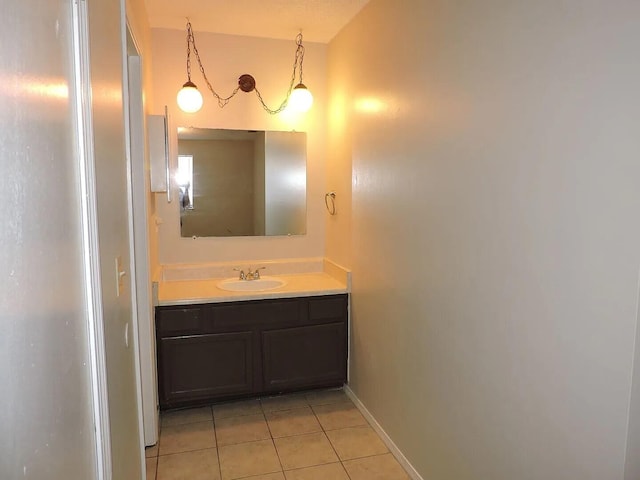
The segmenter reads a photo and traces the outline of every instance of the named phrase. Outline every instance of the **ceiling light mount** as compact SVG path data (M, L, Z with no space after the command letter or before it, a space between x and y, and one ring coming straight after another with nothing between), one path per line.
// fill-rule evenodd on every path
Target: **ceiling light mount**
M224 108L235 95L241 90L247 93L254 91L265 111L272 115L280 113L289 106L298 111L303 112L309 110L314 99L303 82L303 66L305 49L302 43L302 32L296 36L296 48L292 72L287 92L284 99L277 108L272 109L265 103L260 92L256 86L256 82L253 76L246 74L241 75L238 80L238 85L227 98L218 94L207 77L198 52L192 27L190 22L187 18L186 28L187 32L187 50L186 63L187 81L179 92L177 98L179 107L184 111L190 113L198 112L202 105L202 97L196 86L191 80L191 52L193 52L199 68L207 87L217 101L220 108Z
M256 83L254 77L248 74L244 74L239 77L238 84L241 91L248 93L255 89Z

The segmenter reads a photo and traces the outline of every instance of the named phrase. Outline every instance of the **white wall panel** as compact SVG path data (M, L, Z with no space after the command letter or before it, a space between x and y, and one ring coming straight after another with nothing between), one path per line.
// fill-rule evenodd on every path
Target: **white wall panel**
M79 161L76 146L73 102L74 98L71 5L69 1L37 0L32 2L8 1L0 6L1 17L9 19L0 31L0 188L3 194L0 210L0 359L0 479L60 480L96 478L96 463L87 312L84 284Z
M635 334L640 258L640 136L638 132L640 65L637 60L639 3L628 1L505 2L373 1L330 43L331 122L338 118L351 133L347 136L332 128L332 142L341 158L333 171L346 172L352 162L353 205L351 230L331 229L327 250L349 258L337 244L350 236L353 273L351 387L425 479L490 479L619 480L623 478Z

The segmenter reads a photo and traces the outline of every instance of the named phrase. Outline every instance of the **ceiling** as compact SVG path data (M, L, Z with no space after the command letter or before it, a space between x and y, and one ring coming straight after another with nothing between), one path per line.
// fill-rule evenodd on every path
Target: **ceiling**
M240 1L218 0L145 0L149 21L152 28L184 29L188 16L195 32L204 31L228 34L292 40L302 30L305 41L328 43L362 8L370 0L246 0Z

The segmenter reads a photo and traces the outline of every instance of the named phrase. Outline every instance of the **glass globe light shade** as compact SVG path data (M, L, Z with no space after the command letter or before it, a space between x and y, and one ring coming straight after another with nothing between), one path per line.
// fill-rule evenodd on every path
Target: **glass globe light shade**
M194 113L200 110L203 104L203 98L201 94L198 90L195 84L190 81L187 81L177 95L177 102L180 109L187 113Z
M300 83L301 84L296 85L290 96L289 101L289 106L296 111L300 112L304 112L308 111L311 107L313 103L313 96L304 84Z

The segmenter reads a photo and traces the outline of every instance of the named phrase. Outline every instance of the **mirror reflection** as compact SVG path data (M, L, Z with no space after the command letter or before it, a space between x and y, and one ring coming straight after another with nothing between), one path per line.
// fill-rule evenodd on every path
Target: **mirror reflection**
M179 190L181 237L292 235L306 234L306 134L301 132L254 131L190 128L178 127L178 167L175 177Z

